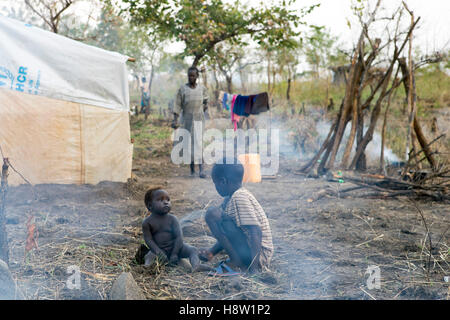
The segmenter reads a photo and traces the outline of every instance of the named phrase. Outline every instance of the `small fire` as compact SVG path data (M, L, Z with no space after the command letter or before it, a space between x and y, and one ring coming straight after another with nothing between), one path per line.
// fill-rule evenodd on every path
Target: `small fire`
M27 230L27 236L25 248L25 254L26 254L34 248L38 249L38 245L37 240L39 235L35 222L34 215L30 215L26 224Z

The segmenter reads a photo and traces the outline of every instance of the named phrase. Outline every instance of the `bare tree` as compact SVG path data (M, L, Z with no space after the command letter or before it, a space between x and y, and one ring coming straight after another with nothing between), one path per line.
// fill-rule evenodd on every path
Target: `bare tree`
M39 16L50 29L53 33L59 33L59 26L63 12L67 10L71 5L78 0L25 0L26 5L37 15Z
M388 36L388 40L383 44L379 38L373 39L369 32L369 27L372 22L386 19L384 18L376 18L377 12L382 0L378 0L374 9L369 15L367 22L363 22L360 15L362 30L355 50L353 54L344 96L338 116L319 152L309 163L301 169L308 172L322 156L321 161L318 167L318 173L333 169L337 154L348 122L352 121L351 132L340 164L340 168L364 170L366 166L365 149L372 139L379 116L386 99L390 102L389 98L393 91L397 89L402 82L395 80L401 68L400 55L411 37L412 33L420 18L412 21L408 29L400 32L398 27L402 14L401 7L388 20L398 21L394 36ZM375 77L372 76L376 58L385 65ZM355 137L356 139L356 151L350 164L348 164ZM364 113L369 111L367 129L364 134ZM362 92L367 87L370 91L366 100L362 100ZM383 48L388 53L381 54ZM394 50L389 50L392 46Z

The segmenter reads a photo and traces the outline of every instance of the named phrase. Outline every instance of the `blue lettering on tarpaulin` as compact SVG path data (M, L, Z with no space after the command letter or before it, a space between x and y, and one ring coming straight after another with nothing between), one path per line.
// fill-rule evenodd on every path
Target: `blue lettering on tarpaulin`
M27 74L27 70L28 68L23 67L19 67L19 74L27 75L25 74Z
M21 66L19 69L18 73L16 86L15 90L17 91L24 92L24 84L26 80L26 77L27 73L26 70L28 69Z
M24 92L24 84L22 83L16 83L16 87L15 90L17 91Z
M8 83L1 81L4 79L8 79L7 76L0 73L0 86L3 86L7 84Z
M40 69L38 72L35 88L35 94L38 94L38 90L40 86Z
M14 76L9 69L5 68L7 67L0 66L0 87L7 86L9 81L9 85L10 89L13 89L13 85L15 77Z
M5 87L9 86L10 89L15 91L24 92L26 91L31 94L39 94L40 83L41 73L38 69L36 80L32 79L33 77L29 72L29 67L20 66L18 69L17 76L13 75L13 73L7 68L3 66L0 66L0 87Z
M29 85L28 92L29 93L31 94L33 89L33 83L34 81L30 79L28 82L28 87Z

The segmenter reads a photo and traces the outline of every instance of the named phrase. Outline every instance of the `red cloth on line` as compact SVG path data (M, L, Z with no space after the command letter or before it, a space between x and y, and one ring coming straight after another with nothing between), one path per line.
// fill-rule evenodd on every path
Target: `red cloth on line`
M237 122L239 121L240 117L233 112L235 102L237 95L233 95L231 106L231 120L234 126L234 131L238 130L237 129Z

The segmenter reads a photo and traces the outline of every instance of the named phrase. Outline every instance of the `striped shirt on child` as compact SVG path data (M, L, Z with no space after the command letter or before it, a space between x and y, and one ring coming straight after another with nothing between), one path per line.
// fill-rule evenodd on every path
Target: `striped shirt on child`
M224 206L223 214L231 218L235 222L238 227L245 226L256 226L260 227L262 234L262 239L260 257L260 263L262 267L268 267L274 251L270 226L266 215L262 207L253 195L245 188L241 188L236 191L233 194Z

